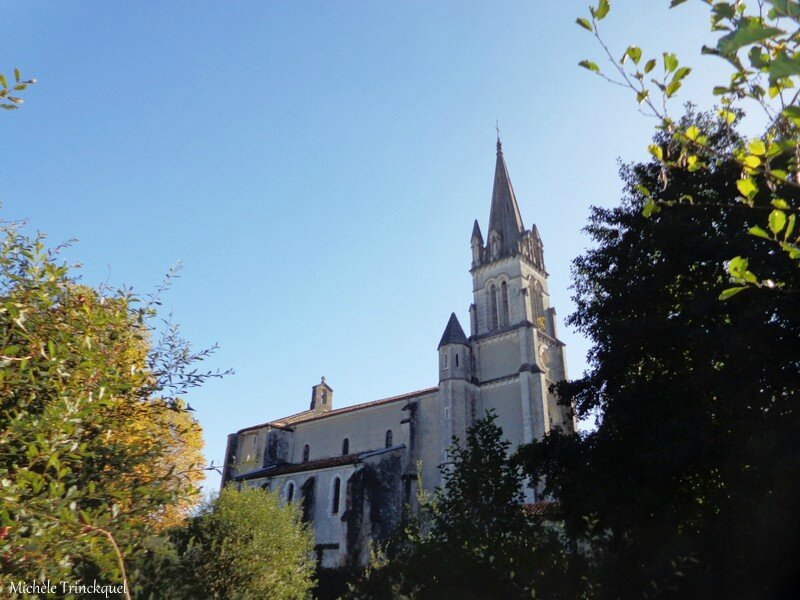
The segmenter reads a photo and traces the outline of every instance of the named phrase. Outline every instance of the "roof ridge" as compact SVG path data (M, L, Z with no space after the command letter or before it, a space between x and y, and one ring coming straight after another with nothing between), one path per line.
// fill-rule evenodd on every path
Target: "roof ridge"
M272 425L276 426L283 427L310 420L312 420L376 405L391 402L422 395L438 390L438 386L405 393L372 401L369 401L320 413L309 410L304 411L256 425L243 428L236 432L239 433ZM311 413L308 418L303 418L299 420L290 422L287 420L295 418L305 413Z

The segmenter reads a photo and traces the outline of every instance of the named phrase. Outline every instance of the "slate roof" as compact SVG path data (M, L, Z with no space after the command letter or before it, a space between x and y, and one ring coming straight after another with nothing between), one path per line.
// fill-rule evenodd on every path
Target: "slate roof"
M483 246L484 242L483 238L477 218L474 223L471 239L478 239L480 244Z
M452 313L438 346L437 350L444 345L453 344L457 344L468 345L468 340L454 312Z
M502 237L502 245L500 255L505 256L516 252L524 227L518 205L503 154L501 144L498 138L497 147L497 156L489 223L488 233L490 237L493 230L499 232Z
M375 406L401 401L408 400L438 391L439 387L432 387L408 393L368 402L362 403L325 412L320 412L308 410L268 422L267 422L241 429L236 433L240 433L269 426L284 429L297 424L355 411Z

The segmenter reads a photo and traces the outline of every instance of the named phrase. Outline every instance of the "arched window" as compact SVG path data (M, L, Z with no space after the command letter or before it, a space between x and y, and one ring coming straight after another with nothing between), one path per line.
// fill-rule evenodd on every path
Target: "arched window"
M490 321L492 329L496 329L498 326L498 310L497 291L496 286L492 284L489 291L490 295Z
M287 484L286 491L286 502L291 503L293 499L295 487L294 482L290 482Z
M323 389L322 392L321 397L322 395L322 404L326 404L327 402L327 390Z
M500 321L501 325L509 325L509 304L507 283L504 280L501 284L501 312Z
M385 436L385 445L387 448L392 446L393 444L393 434L392 430L387 430Z
M303 452L303 462L308 462L310 454L310 447L307 443L304 447Z
M350 439L346 438L343 440L342 447L342 455L346 455L349 454L349 440Z
M533 320L535 325L541 329L545 328L544 316L543 293L543 289L539 281L535 281L531 287L531 297Z
M335 515L338 514L340 505L341 479L338 477L336 477L333 482L332 498L331 507L331 514Z

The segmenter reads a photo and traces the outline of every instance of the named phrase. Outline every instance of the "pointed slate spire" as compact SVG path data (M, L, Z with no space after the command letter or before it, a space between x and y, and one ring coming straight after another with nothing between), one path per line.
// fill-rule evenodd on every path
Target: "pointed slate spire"
M479 244L483 247L484 242L478 221L475 219L471 239L473 241L478 240Z
M505 162L499 137L497 143L497 156L489 224L489 243L492 244L492 232L499 233L502 241L499 252L495 255L489 254L494 258L510 254L518 250L520 241L524 228L518 205Z
M445 345L454 344L468 345L468 340L454 312L452 313L438 346L437 350Z

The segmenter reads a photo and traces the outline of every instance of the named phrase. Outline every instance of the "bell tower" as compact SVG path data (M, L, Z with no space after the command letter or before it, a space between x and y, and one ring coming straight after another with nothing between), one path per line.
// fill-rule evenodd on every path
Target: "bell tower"
M555 311L550 305L548 290L548 274L545 268L542 240L535 225L525 229L498 135L495 171L489 220L485 244L479 224L475 222L470 242L472 259L473 302L470 308L470 347L473 359L472 379L476 383L481 409L494 409L498 415L498 423L513 446L539 439L556 426L569 431L575 430L573 416L569 407L561 406L550 386L567 378L564 345L557 337Z

